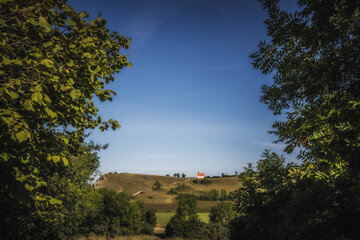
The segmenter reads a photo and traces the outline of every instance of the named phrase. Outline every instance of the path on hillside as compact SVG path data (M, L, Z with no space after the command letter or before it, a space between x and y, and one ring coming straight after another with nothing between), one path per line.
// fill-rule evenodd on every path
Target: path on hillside
M177 184L180 182L176 182L172 183L166 186L170 187L172 185ZM191 179L189 178L181 183L183 183L183 184Z
M137 192L132 195L133 196L135 196L141 193L143 191L139 191Z

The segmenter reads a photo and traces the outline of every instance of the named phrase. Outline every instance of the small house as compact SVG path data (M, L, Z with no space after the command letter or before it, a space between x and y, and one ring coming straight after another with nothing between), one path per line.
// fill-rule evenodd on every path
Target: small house
M200 173L198 172L197 178L200 179L204 179L205 178L205 174L204 173Z

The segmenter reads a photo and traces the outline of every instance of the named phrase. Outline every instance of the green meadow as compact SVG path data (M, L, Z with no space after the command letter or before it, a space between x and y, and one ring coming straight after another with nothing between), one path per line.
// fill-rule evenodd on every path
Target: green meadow
M175 212L158 212L156 213L157 221L157 226L161 227L165 227L166 225L169 221L171 217L175 215ZM209 215L208 211L207 213L203 212L205 213L198 213L199 218L204 222L207 223L209 222Z

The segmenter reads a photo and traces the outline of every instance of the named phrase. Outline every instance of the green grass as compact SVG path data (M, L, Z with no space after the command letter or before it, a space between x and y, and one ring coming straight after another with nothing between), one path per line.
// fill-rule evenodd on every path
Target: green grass
M209 213L208 212L204 213L206 212L202 213L198 213L198 215L201 220L202 221L206 223L209 223Z
M164 226L164 228L169 221L172 216L175 215L175 212L157 212L156 215L157 221L157 225L160 226Z
M158 212L175 212L177 208L178 204L175 202L173 203L166 204L162 203L145 203L146 207L151 209L155 209Z
M157 226L163 227L167 226L166 225L169 221L171 217L175 215L175 212L158 212L156 213L157 221ZM205 213L198 213L199 218L204 222L207 223L209 222L209 213L207 212Z
M175 202L173 203L168 204L164 203L145 203L146 207L153 209L154 209L158 212L175 212L177 208L178 204ZM208 212L210 211L212 207L216 206L221 201L197 201L197 206L198 212Z

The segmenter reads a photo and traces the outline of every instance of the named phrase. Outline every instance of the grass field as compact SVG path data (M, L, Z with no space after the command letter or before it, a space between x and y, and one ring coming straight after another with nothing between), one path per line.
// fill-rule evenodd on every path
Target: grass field
M176 201L175 199L176 195L170 195L166 193L172 188L176 188L180 186L185 186L177 190L181 193L188 193L198 195L202 192L214 189L220 191L223 189L228 192L233 191L239 188L241 184L237 177L218 178L208 179L212 182L208 185L198 184L193 183L193 178L178 178L167 176L153 175L122 173L115 173L111 174L106 174L103 180L99 181L95 184L95 188L107 188L119 192L124 192L132 195L140 191L142 192L134 196L132 201L143 200L148 207L156 209L158 211L175 211L177 207ZM198 209L201 211L209 211L212 206L216 205L216 202L200 201L198 203ZM162 186L160 190L153 191L152 186L156 181L160 182Z
M157 221L157 226L163 227L167 226L166 225L169 221L172 216L175 215L175 212L158 212L156 213ZM209 214L208 212L206 213L198 213L199 218L204 222L207 223L209 222Z
M162 203L145 203L145 205L149 208L156 209L158 213L159 212L175 212L177 208L178 204L175 202L173 203L168 203L170 204ZM219 201L197 201L197 208L199 212L209 212L211 208L221 202Z

